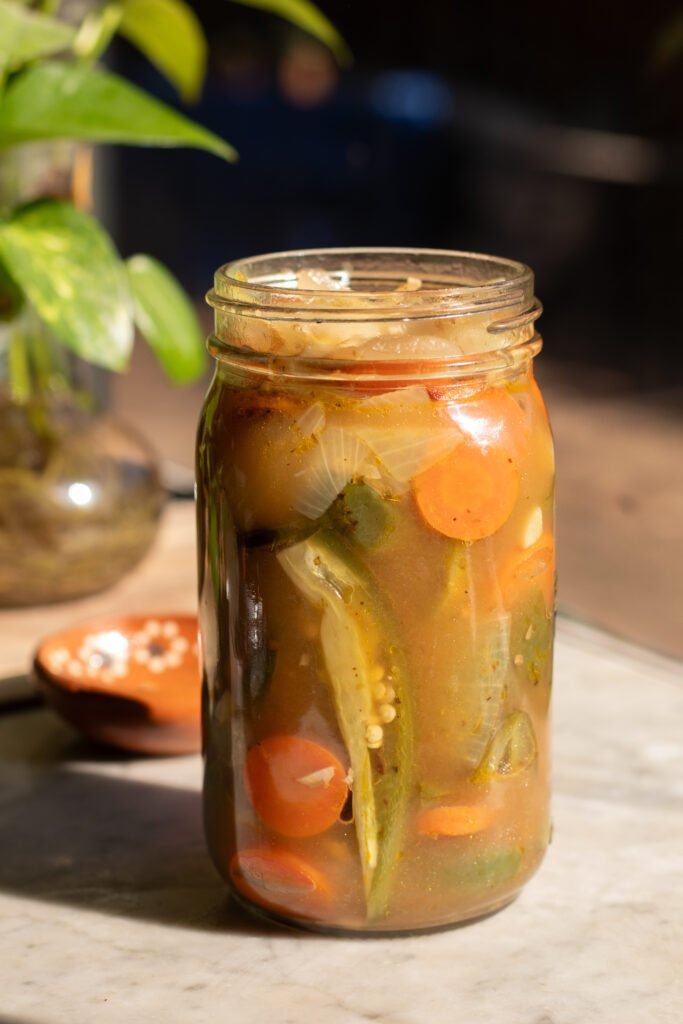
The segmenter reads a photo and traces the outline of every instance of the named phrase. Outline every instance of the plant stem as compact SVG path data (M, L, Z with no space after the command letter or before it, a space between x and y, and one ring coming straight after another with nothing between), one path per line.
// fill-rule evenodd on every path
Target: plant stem
M4 151L0 157L0 217L6 217L10 215L16 206L16 198L19 193L19 166L11 147Z
M46 335L43 326L34 312L27 310L27 335L29 339L29 355L33 373L33 379L36 390L42 394L53 390L55 374L55 352L56 346L52 345Z
M29 365L25 333L20 322L15 322L8 327L9 339L8 343L7 362L10 394L13 400L18 403L26 403L31 395L31 374Z
M59 6L60 0L39 0L36 4L36 10L48 14L55 14Z
M25 404L32 398L46 398L50 395L71 390L71 376L68 358L61 345L52 338L48 330L31 307L25 304L19 315L7 324L0 324L0 330L4 336L5 361L8 387L12 400L20 404Z

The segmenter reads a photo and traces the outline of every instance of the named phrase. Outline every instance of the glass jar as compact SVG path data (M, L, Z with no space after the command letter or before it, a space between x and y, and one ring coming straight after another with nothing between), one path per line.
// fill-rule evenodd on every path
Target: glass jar
M537 869L549 840L549 709L554 606L553 449L545 408L533 375L532 361L542 345L533 325L540 312L530 269L512 261L458 252L360 249L284 253L242 261L220 268L208 298L217 316L209 346L217 365L199 426L197 473L206 829L211 855L239 901L271 917L322 931L399 933L445 926L486 914L508 903Z
M39 318L0 265L0 608L44 604L84 597L115 584L143 558L155 538L165 498L156 456L149 444L133 430L103 411L105 372L77 358ZM4 149L0 154L0 218L25 203L47 196L71 201L85 209L90 205L91 149L69 142L51 140Z
M5 322L0 316L0 608L43 604L76 599L113 586L144 557L155 537L166 497L155 454L143 437L98 408L93 369L73 358L27 306Z

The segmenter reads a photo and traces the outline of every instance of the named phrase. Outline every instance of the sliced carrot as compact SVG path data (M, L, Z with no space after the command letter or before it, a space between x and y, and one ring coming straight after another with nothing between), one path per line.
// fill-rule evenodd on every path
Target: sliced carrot
M491 826L495 819L495 814L490 808L479 805L446 805L424 809L419 815L417 821L417 830L420 835L436 838L441 837L454 837L467 836L483 831Z
M247 751L246 774L249 794L254 808L267 826L279 834L290 837L306 837L318 834L328 829L337 821L348 794L348 785L345 779L346 772L335 755L318 743L292 735L271 737Z
M414 479L414 488L418 506L424 518L433 528L449 537L469 541L481 539L495 533L509 517L516 502L519 488L517 461L527 448L528 431L524 416L519 406L504 387L489 387L468 396L459 394L456 401L446 390L444 408L447 415L462 431L466 442Z
M546 530L536 543L527 549L517 548L511 553L501 571L500 580L504 604L510 610L522 601L527 600L530 588L539 588L543 595L547 608L552 609L554 598L555 576L555 550L553 536Z
M505 387L499 386L484 389L467 398L452 402L448 406L448 417L458 425L465 436L480 447L500 447L518 456L526 450L529 440L529 430L524 413L517 402Z
M231 860L230 870L231 880L240 894L268 909L285 913L305 911L307 907L315 908L330 896L329 885L321 872L297 855L285 849L276 847L263 847L238 851Z
M466 442L414 478L413 487L418 507L425 521L437 531L452 538L470 541L481 539L495 533L509 517L516 503L519 489L519 476L514 459L505 448L497 447L480 447L475 443Z

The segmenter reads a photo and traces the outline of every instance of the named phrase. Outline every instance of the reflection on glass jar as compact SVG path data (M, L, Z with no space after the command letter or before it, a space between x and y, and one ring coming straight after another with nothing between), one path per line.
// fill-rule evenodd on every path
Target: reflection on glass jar
M467 254L404 250L330 251L260 257L219 269L209 300L216 311L216 332L210 343L217 369L204 406L198 438L200 609L204 673L205 819L211 856L240 901L269 915L323 930L401 932L448 925L487 913L509 902L538 867L549 839L549 709L554 602L553 453L546 412L533 376L532 359L540 349L532 273L518 263Z

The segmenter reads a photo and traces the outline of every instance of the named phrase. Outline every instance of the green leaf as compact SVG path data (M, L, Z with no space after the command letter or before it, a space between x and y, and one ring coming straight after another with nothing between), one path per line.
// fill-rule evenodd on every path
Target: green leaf
M218 137L114 74L90 67L51 62L46 62L28 68L12 79L0 104L0 147L41 139L59 138L153 146L185 146L203 149L229 160L237 158L234 149Z
M23 301L23 295L10 275L7 269L0 260L0 323L13 320L21 308Z
M268 11L281 17L316 38L330 49L342 67L352 63L351 51L342 36L325 15L309 0L232 0L243 5Z
M89 11L81 23L73 47L75 54L82 60L93 62L97 60L105 51L119 27L123 13L120 3L113 2Z
M201 330L192 305L174 276L159 262L147 255L135 255L127 261L128 276L134 303L134 316L136 325L149 344L168 376L176 383L185 383L197 379L205 370L205 352Z
M127 364L133 341L132 304L124 268L108 236L91 216L64 202L42 201L18 209L10 220L0 224L0 257L40 318L64 344L84 359L113 370L121 370Z
M75 36L75 30L62 22L43 14L22 7L7 0L0 0L0 77L8 69L13 69L37 58L62 51L70 47Z
M192 101L198 98L205 76L208 46L202 25L191 7L182 0L124 0L119 32L138 48L176 88L183 100Z

